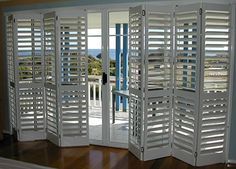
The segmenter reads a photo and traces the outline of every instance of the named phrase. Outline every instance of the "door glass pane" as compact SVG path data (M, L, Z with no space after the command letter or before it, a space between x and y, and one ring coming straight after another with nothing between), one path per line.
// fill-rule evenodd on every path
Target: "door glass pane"
M102 76L101 78L102 72L101 46L101 13L88 13L88 80L89 102L89 138L93 140L102 140L102 93L101 88L102 82L101 84Z
M111 105L110 110L110 141L113 142L124 143L128 143L128 34L128 11L122 11L120 12L109 12L109 48L110 70L110 84L111 94L110 101ZM123 93L122 96L117 93Z

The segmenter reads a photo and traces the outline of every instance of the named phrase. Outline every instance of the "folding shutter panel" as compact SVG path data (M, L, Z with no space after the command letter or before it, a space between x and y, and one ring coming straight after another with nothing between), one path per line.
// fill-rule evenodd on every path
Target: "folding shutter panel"
M61 142L61 146L80 146L89 144L88 123L88 73L87 69L88 65L87 60L88 60L87 55L86 37L87 31L86 21L87 21L85 12L77 11L75 13L71 13L67 11L66 13L58 13L60 26L60 59L60 70L59 68L60 76L59 80L60 86L60 108Z
M203 8L202 23L202 34L203 32L202 41L202 62L201 73L202 77L199 121L198 151L197 162L198 166L211 164L216 163L221 163L225 162L225 155L226 133L227 125L228 107L229 89L228 91L229 82L230 50L230 6L204 4Z
M59 141L59 122L58 105L59 107L57 88L57 79L56 75L58 62L57 64L57 55L58 45L56 40L57 34L57 28L56 24L57 24L55 11L53 12L51 13L44 14L44 51L45 63L44 67L45 71L45 98L46 116L47 134L47 138L52 142L58 145L60 144Z
M9 106L9 110L10 118L11 128L17 130L17 119L16 110L15 91L15 66L14 51L14 47L13 28L13 15L7 17L6 29L7 43L7 54L8 72L8 90Z
M18 139L21 141L41 139L45 139L45 131L44 108L44 103L43 74L43 70L42 66L43 60L42 47L41 30L41 19L40 15L17 15L15 19L15 47L16 72L16 80L17 102L18 124Z
M176 37L175 46L176 51L175 58L175 77L174 81L175 85L174 87L173 120L173 148L172 150L173 156L178 158L192 165L195 165L196 146L197 134L197 129L199 97L199 83L200 49L200 42L199 44L200 36L200 17L199 4L193 5L180 6L176 8L175 19L175 39Z
M129 113L129 150L136 156L143 161L143 115L144 99L143 95L144 85L144 54L145 56L144 49L144 36L143 32L144 22L144 18L142 14L143 12L142 6L137 6L139 7L130 8L129 13L129 31L130 36L129 61L129 90L130 94Z
M145 27L146 29L145 33L146 41L145 72L145 93L144 124L144 160L149 160L171 155L171 125L172 103L172 62L172 14L171 12L172 8L166 7L151 6L147 6L145 14L146 23Z

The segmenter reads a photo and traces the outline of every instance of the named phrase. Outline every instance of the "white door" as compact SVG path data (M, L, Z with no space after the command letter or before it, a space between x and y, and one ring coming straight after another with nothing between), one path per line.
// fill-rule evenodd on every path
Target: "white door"
M43 63L42 40L41 36L42 34L42 24L41 15L33 14L23 15L19 14L14 17L14 47L15 71L15 79L17 112L17 116L18 140L22 141L42 139L45 139L45 127L44 104L43 71Z

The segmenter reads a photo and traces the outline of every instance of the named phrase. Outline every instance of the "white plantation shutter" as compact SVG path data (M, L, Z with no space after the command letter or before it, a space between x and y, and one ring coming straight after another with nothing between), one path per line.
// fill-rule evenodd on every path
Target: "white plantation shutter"
M172 33L172 17L171 8L167 7L147 6L145 11L146 17L146 29L145 34L146 39L145 72L145 92L144 125L144 160L148 160L162 157L170 155L171 151L171 123L172 101Z
M198 153L197 164L198 166L211 164L216 163L221 163L225 162L225 154L226 134L228 113L229 93L229 79L230 57L230 25L231 20L230 5L214 5L206 4L203 6L202 25L202 62L201 77L202 75L201 88L200 110L199 119L199 125L198 148Z
M203 4L201 9L199 5L181 6L176 9L175 17L176 31L176 52L175 75L174 111L173 122L173 155L178 158L193 165L199 166L225 162L225 154L226 134L228 110L228 95L230 59L230 9L228 5L221 5Z
M46 86L45 84L46 92L47 122L47 131L49 140L60 146L80 146L89 144L88 131L88 91L87 52L87 41L86 37L87 31L85 12L75 12L77 13L63 12L45 14L44 18L45 40L45 56Z
M143 67L144 59L144 36L143 31L144 23L144 19L142 15L143 10L141 5L137 7L130 8L129 15L129 32L130 38L129 45L130 43L129 52L129 91L130 95L129 111L129 150L136 156L143 161L143 113L144 101L143 97L144 81L144 65Z
M57 45L57 25L56 16L55 12L50 13L44 14L43 22L44 24L44 51L45 63L44 67L45 73L45 101L46 115L47 137L50 141L58 145L60 144L59 139L59 119L58 106L59 106L57 82L57 75L56 77L58 64L57 53L58 48Z
M171 133L172 89L172 33L172 19L171 8L162 7L162 8L148 6L144 11L142 6L141 6L130 9L130 61L130 88L129 86L130 94L130 122L129 145L130 151L142 160L149 160L166 156L169 156L171 152ZM143 47L146 46L146 51Z
M14 18L15 44L15 54L16 74L15 78L16 88L16 93L18 132L18 139L21 141L41 139L45 139L45 131L44 100L43 77L43 65L42 38L41 40L42 32L41 26L42 24L40 15L24 16L18 15Z
M17 118L15 100L15 68L14 49L14 36L13 38L14 33L13 24L13 19L14 21L13 15L11 15L7 17L6 29L7 47L7 53L8 79L8 90L9 106L10 122L13 129L17 130Z
M61 132L61 146L71 146L88 145L89 141L88 134L88 87L87 54L86 34L87 36L86 16L84 12L77 12L73 14L68 13L64 14L59 12L60 30L60 71L60 77L59 81L60 85L60 96L61 106L60 110Z
M200 55L200 37L199 39L200 31L200 15L199 4L193 5L183 6L177 7L175 13L175 50L176 48L175 57L175 68L174 73L175 77L174 82L174 86L173 121L173 151L172 149L173 156L186 162L192 165L195 165L195 160L197 140L197 130L199 95L199 85Z

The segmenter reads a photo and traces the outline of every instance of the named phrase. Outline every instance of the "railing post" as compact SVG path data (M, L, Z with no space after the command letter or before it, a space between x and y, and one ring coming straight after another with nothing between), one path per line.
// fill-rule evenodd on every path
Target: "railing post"
M121 76L120 78L121 70L121 59L120 44L120 34L121 24L117 24L115 25L116 27L116 90L120 90L121 89L120 86L120 80ZM120 105L120 96L116 96L116 110L119 111Z
M128 80L127 82L128 76L128 51L127 53L128 49L128 24L126 23L124 24L123 25L123 90L127 90L128 88ZM124 97L123 98L123 111L126 112L127 110L128 99Z

